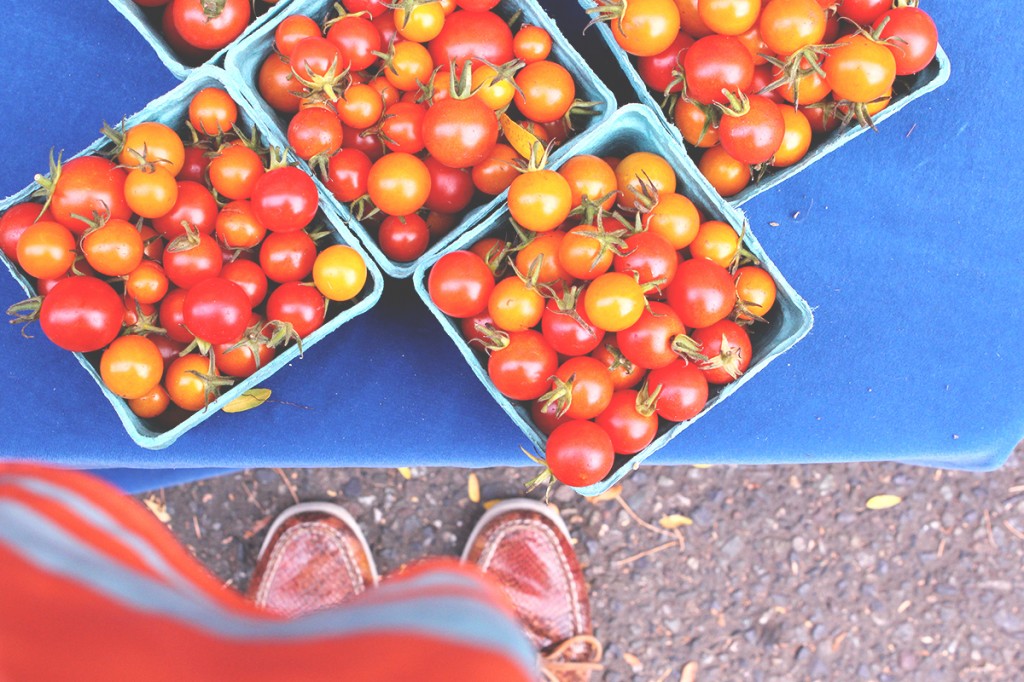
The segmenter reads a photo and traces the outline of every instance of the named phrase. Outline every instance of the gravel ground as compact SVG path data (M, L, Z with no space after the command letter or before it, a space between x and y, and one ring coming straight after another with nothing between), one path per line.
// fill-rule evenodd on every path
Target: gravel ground
M700 680L1020 680L1024 669L1024 468L1020 450L1001 471L985 474L937 471L894 464L736 468L647 467L626 478L620 496L591 502L563 488L552 495L574 536L590 587L596 634L607 644L605 680L679 681L685 665ZM139 496L167 509L171 528L225 584L244 591L268 522L295 500L334 500L352 512L363 527L383 574L425 555L457 555L483 505L469 500L469 476L477 474L483 501L520 495L529 472L518 469L413 469L408 480L397 470L314 469L310 470L253 470ZM866 501L879 494L899 495L903 502L886 510L867 510ZM660 521L682 523L677 532L661 529Z

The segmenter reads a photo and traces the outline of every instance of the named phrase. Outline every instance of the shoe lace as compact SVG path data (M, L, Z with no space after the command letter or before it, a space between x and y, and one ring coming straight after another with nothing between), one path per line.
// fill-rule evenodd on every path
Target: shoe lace
M541 672L546 682L560 682L563 678L561 673L578 673L601 672L605 667L600 663L603 656L603 646L600 641L591 635L583 634L574 636L560 643L545 653L541 653ZM587 660L570 660L567 655L572 650L581 645L586 646ZM574 652L573 657L579 656Z

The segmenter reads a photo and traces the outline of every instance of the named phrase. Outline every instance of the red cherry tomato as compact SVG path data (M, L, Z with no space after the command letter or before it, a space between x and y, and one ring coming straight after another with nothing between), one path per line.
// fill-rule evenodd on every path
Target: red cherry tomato
M60 280L43 300L39 314L40 325L47 338L61 348L75 352L92 352L105 347L116 338L121 329L124 311L121 298L111 286L102 280L89 276L77 276Z
M558 355L542 335L534 330L509 333L507 345L492 352L488 360L488 374L496 389L504 395L514 400L530 400L538 398L546 392L550 386L550 379L558 365Z
M658 430L658 416L653 409L649 411L638 409L638 392L634 390L625 390L614 393L607 409L595 419L595 423L606 431L611 439L615 453L622 455L636 454L645 448L654 440Z
M599 482L609 473L614 462L614 449L610 436L601 426L589 421L575 419L566 422L555 429L548 438L545 452L547 465L556 479L565 484L576 487L588 486Z
M310 176L294 166L286 166L266 172L256 183L250 199L254 213L264 227L273 232L289 232L301 230L308 226L316 215L318 207L318 197L316 187Z
M458 318L471 317L484 311L487 307L490 295L495 285L494 275L482 258L474 253L467 251L454 251L440 258L431 270L428 279L428 292L433 303L447 315Z

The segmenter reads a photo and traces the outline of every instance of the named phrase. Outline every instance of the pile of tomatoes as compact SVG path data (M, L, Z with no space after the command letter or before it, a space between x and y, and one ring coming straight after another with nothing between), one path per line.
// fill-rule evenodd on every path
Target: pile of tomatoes
M460 320L462 333L472 347L487 354L487 372L497 391L511 399L524 402L537 428L547 435L546 464L554 478L574 486L587 486L602 480L614 465L615 456L639 453L671 424L692 419L703 410L711 392L739 378L749 367L753 351L748 329L773 309L777 293L774 279L743 249L740 235L725 222L705 219L691 200L679 192L676 175L668 161L656 154L641 150L619 159L580 155L567 160L558 171L535 169L516 177L508 193L512 228L478 242L470 249L443 255L430 270L427 285L432 302L445 314Z
M855 121L870 127L871 117L887 107L902 85L909 88L909 78L931 64L937 50L937 29L931 17L911 0L600 0L592 11L596 20L607 21L617 44L636 58L635 66L649 89L665 97L665 108L691 149L700 154L699 169L723 196L734 196L771 169L792 166L805 157L815 137Z
M228 45L240 35L255 17L280 0L133 0L135 4L152 12L161 33L182 62L189 65L198 65L208 60L218 51Z
M319 248L316 240L328 235L317 231L318 193L309 175L282 162L275 151L262 148L256 135L245 136L238 126L238 107L226 91L212 87L198 91L189 102L185 140L174 129L154 121L105 131L115 144L107 156L91 155L53 164L49 178L37 176L40 200L15 204L0 217L0 250L34 281L38 296L10 307L22 321L38 320L45 335L60 348L90 354L108 390L126 400L135 414L167 428L203 408L224 388L270 362L285 344L302 339L324 324L328 301L349 301L360 294L367 278L366 264L357 252L341 243Z
M295 15L284 18L275 30L274 50L260 67L257 86L266 103L289 118L287 139L297 155L309 162L338 200L349 205L354 216L375 234L381 250L392 262L410 262L421 256L432 242L452 230L478 195L497 196L509 186L534 139L556 145L572 135L571 117L593 113L594 105L577 100L574 77L563 65L551 60L552 38L544 28L523 23L515 31L493 10L499 0L343 0L321 25L308 16Z

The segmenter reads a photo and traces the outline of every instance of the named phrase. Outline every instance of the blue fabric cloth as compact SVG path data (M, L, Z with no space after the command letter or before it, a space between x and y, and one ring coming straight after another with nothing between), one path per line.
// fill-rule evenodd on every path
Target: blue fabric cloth
M817 322L809 337L652 459L651 463L719 462L762 463L894 459L967 468L998 467L1024 433L1024 379L1020 229L1014 193L1024 182L1019 162L1023 47L1017 42L992 40L1017 28L1017 12L997 0L979 0L968 13L949 3L929 3L954 69L949 85L913 104L874 134L863 135L797 177L744 206L756 235L792 284L815 308ZM24 340L12 326L0 329L3 382L0 406L4 429L0 457L33 458L76 466L165 467L466 465L530 464L518 449L526 440L488 397L406 282L387 281L382 304L326 340L266 384L281 401L241 415L217 415L164 451L150 452L134 446L90 379L70 356L40 337ZM0 195L15 193L45 166L50 145L74 153L95 139L100 124L134 112L176 83L143 39L106 2L60 3L26 0L6 7L0 63L5 79L0 117L7 138L0 173ZM580 35L585 19L574 1L547 0L545 4L599 71L613 64L597 34ZM1 276L0 301L13 302L22 294L9 277Z

